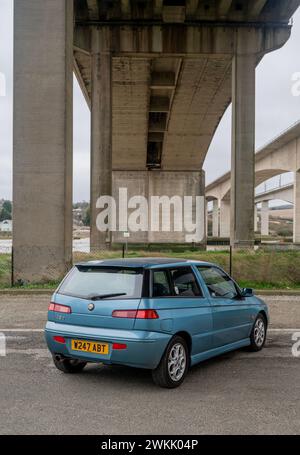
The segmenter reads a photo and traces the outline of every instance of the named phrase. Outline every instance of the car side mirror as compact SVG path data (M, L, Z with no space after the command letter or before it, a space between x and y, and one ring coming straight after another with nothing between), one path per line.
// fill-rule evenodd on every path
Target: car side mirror
M249 288L243 288L242 291L242 296L245 297L252 297L254 296L254 292L253 289Z

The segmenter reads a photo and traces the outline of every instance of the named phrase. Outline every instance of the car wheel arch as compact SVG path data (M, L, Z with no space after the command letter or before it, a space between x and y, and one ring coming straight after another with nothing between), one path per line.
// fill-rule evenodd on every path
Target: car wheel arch
M188 332L184 331L179 331L174 334L173 337L178 336L182 337L185 341L186 341L189 353L190 356L192 352L192 338L190 334Z
M268 326L268 320L266 312L263 310L261 310L258 314L257 316L262 315L264 317L266 325Z

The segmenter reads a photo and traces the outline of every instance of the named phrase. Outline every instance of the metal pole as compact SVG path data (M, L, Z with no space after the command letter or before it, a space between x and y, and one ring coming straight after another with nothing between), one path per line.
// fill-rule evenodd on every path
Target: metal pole
M229 272L230 276L232 276L232 272L233 266L232 259L233 259L232 255L233 249L231 244L230 248L229 257Z
M12 245L11 258L11 287L14 287L14 249Z

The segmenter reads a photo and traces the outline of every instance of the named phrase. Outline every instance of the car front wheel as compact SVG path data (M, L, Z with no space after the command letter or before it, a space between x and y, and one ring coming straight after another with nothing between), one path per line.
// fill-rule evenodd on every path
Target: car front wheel
M179 336L175 336L170 342L161 360L159 365L156 369L152 371L153 382L161 387L168 388L173 388L177 387L182 384L187 373L189 366L189 354L187 345L184 339Z
M267 329L267 323L265 317L261 314L259 314L254 324L250 337L251 344L250 345L250 350L254 352L257 352L261 350L264 346L266 341Z
M53 357L53 361L56 368L65 373L70 373L68 374L76 373L80 373L86 365L88 363L78 360L74 359L70 359L64 358L54 354Z

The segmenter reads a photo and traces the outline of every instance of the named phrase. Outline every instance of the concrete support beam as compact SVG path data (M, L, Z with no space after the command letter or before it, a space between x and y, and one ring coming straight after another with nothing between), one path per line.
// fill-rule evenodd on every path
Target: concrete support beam
M219 204L218 200L213 200L212 222L212 236L216 238L220 237L219 236Z
M148 142L158 142L162 143L164 139L164 132L149 132L148 137Z
M246 32L252 37L256 39L256 52L261 56L282 46L289 39L291 31L291 27L285 24L265 27L266 26L252 28L244 27L236 27L231 23L227 26L219 27L200 25L192 25L185 23L167 23L162 26L153 25L139 26L140 27L125 25L119 28L106 26L111 28L114 55L142 56L161 57L163 54L181 57L188 53L192 57L198 57L203 54L214 54L231 55L234 47L238 30ZM78 21L78 28L88 28L89 22ZM101 25L101 29L107 27Z
M81 28L76 27L74 30L74 49L75 51L79 51L90 57L91 43L91 35L90 30L86 27L79 27Z
M112 194L112 63L110 41L110 32L108 28L102 28L100 29L92 28L92 85L91 108L91 250L95 251L104 248L109 247L111 240L111 234L108 232L101 232L97 229L96 222L98 212L96 208L98 197Z
M232 4L232 0L219 0L218 11L218 13L219 17L223 18L227 18L226 17L230 9Z
M73 27L73 2L66 0L15 0L14 5L14 108L13 121L14 125L13 140L13 198L14 210L13 241L14 249L13 262L15 283L19 280L37 282L60 279L72 264L72 139Z
M220 237L225 238L229 238L230 236L230 201L221 200L220 211Z
M158 133L165 132L166 128L167 120L167 115L164 113L156 113L152 114L151 112L149 122L149 133Z
M76 59L74 58L73 60L74 72L77 79L79 85L82 91L82 93L89 108L91 108L90 100L88 91L84 81L81 73L78 66Z
M154 16L156 17L160 17L162 13L163 4L163 0L153 0L153 6Z
M236 49L232 69L232 161L231 184L231 242L232 246L237 247L249 246L254 245L254 197L255 175L254 170L255 160L255 72L257 57L255 53L250 51L256 48L255 35L251 34L248 30L238 30L236 36Z
M169 112L170 108L170 100L168 97L156 96L152 96L150 100L150 103L149 112Z
M264 236L268 236L269 234L269 201L264 201L262 202L261 213L261 235Z
M258 230L258 217L257 208L257 204L255 204L254 207L254 232L257 232Z
M186 16L189 18L193 17L196 13L198 8L199 2L199 0L186 0Z
M131 7L130 0L121 0L121 9L123 18L128 19L130 18L131 12Z
M168 6L169 5L165 5L163 6L162 17L164 22L167 23L183 23L185 20L186 14L186 10L185 6L181 5L177 6L177 5L172 6L174 5Z
M283 4L281 1L280 7L281 9L280 16L282 19L286 19L286 17L291 17L295 12L299 6L299 0L288 0L290 1L285 1Z
M208 209L208 202L206 198L205 205L205 214L206 218L205 223L206 235L206 239L208 236L208 212L209 214Z
M99 19L99 7L98 0L87 0L87 4L89 13L89 16L91 20L95 20Z
M300 244L300 172L299 170L295 172L294 185L294 232L293 239L294 243L299 244Z
M248 13L250 18L252 18L256 17L260 15L263 9L267 2L267 0L252 0L249 2L250 8Z
M151 83L150 87L152 90L159 89L157 90L165 89L165 90L169 89L171 90L175 88L176 84L176 74L173 72L153 72L151 78Z

